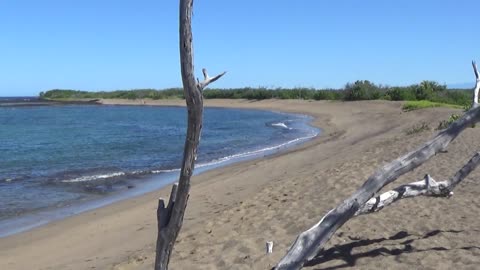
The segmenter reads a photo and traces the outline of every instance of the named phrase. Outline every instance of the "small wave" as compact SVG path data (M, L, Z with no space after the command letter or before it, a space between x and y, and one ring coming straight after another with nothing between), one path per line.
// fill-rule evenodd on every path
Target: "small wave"
M259 154L270 151L277 150L298 142L311 139L317 136L319 134L317 133L306 136L302 137L301 137L276 145L264 148L257 150L249 151L224 157L217 159L211 161L206 163L202 163L196 166L197 167L203 167L207 166L216 165L237 158L243 158Z
M180 171L180 169L178 168L174 168L176 169L167 169L159 170L155 170L149 171L154 174L162 173L173 172Z
M198 164L194 167L198 168L221 164L222 163L227 162L233 159L244 158L260 154L265 152L277 150L291 145L299 142L308 140L318 136L319 132L314 132L314 133L285 142L280 144L256 150L244 152L223 157L207 162ZM174 169L156 170L149 171L154 174L172 172L176 172L181 170L179 167ZM272 126L276 123L272 124Z
M290 130L293 128L288 127L285 123L281 122L277 123L272 123L271 126L280 127L287 129L291 129Z
M63 180L60 182L67 183L85 182L92 181L102 179L106 179L116 177L123 176L127 174L124 172L115 172L115 173L96 175L84 176L72 179L64 180Z
M150 170L140 170L128 172L119 172L109 173L97 175L93 175L83 176L71 179L62 180L59 182L66 183L74 183L87 182L112 178L123 176L143 175L152 174L156 174L172 172L180 171L179 167L174 169L170 169Z
M245 158L256 155L271 151L278 150L299 142L304 141L311 139L315 137L319 134L317 131L306 136L300 137L277 145L271 146L256 150L244 152L227 156L212 160L208 162L198 164L194 167L200 168L204 167L217 165L232 160L232 159ZM67 183L72 183L85 182L111 178L122 176L134 175L151 174L159 174L164 173L177 172L181 170L180 168L174 168L172 169L167 169L145 170L146 171L140 170L128 172L117 172L105 174L97 175L84 176L72 179L67 180L63 180L60 182ZM284 128L289 128L283 123L273 123L272 126L280 126Z
M14 177L1 178L0 179L0 183L10 183L17 182L24 179L24 177L20 176L16 176L18 177L12 176Z

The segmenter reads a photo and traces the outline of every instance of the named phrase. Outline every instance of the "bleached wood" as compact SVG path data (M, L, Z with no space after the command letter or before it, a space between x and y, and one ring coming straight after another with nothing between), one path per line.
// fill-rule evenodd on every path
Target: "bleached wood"
M190 179L193 173L202 126L203 116L203 101L202 90L210 83L221 77L224 73L211 78L207 74L205 69L204 72L205 80L201 83L196 83L194 75L191 21L193 4L193 0L180 0L180 17L179 21L180 25L180 54L182 81L183 85L188 114L188 122L182 163L179 180L178 184L173 185L168 205L169 206L165 206L165 201L160 199L157 211L158 233L156 247L156 257L154 267L155 270L164 270L168 269L169 260L177 237L182 225L186 207L189 196L190 184Z
M226 72L226 71L213 77L209 77L206 69L204 68L203 67L202 72L204 76L204 80L201 82L197 79L198 84L197 82L198 87L202 90L207 87L210 83L214 82L224 75Z
M385 207L388 206L401 199L409 198L419 196L444 197L449 197L453 195L454 188L471 172L480 164L480 152L477 152L453 177L448 180L439 182L435 181L429 174L425 175L424 180L418 181L403 185L389 191L385 192L380 195L370 199L355 213L356 216L376 212L381 210Z
M376 212L381 210L385 207L392 204L397 201L401 199L419 196L423 195L428 196L442 196L446 197L451 194L450 191L447 195L440 192L440 185L444 186L444 183L439 183L429 176L431 175L426 175L424 180L414 182L404 185L398 187L394 189L388 191L368 200L355 214L356 216L359 215L371 213Z
M266 251L267 255L272 253L273 251L273 241L267 241L266 244Z
M472 107L475 108L478 106L478 98L480 87L480 79L479 74L477 68L476 62L474 61L472 61L472 65L474 70L474 73L476 77L476 82L475 87L473 93L473 102Z
M303 267L304 263L314 258L320 251L336 230L356 214L355 213L373 197L382 188L395 180L400 176L416 168L432 157L436 154L445 150L450 142L456 138L464 129L480 121L480 109L477 105L473 107L459 119L453 123L446 129L440 132L432 139L427 142L417 149L395 160L379 169L371 176L367 180L357 191L335 208L331 210L316 224L306 231L300 233L285 255L276 266L275 269L299 269ZM474 69L477 77L476 67L474 64ZM474 96L474 102L479 100Z

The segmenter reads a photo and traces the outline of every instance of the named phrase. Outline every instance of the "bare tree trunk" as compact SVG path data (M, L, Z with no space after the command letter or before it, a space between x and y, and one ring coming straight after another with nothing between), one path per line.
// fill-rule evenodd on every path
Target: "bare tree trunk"
M480 120L480 108L476 106L478 103L478 90L480 83L475 63L473 63L474 70L477 78L477 82L474 92L473 108L456 121L448 128L426 143L416 150L405 155L384 166L378 170L371 176L367 180L356 192L338 206L330 211L316 224L308 230L303 232L299 235L286 254L277 265L274 269L299 269L303 267L304 263L312 259L321 251L323 247L335 232L346 222L357 214L370 211L368 206L363 207L382 188L395 180L400 176L416 168L439 152L444 151L450 142L456 138L464 129L471 126ZM437 184L439 194L449 194L458 182L454 179L448 183L441 186L442 190ZM477 157L473 157L475 165L470 162L466 166L468 170L475 168L478 161ZM431 192L432 188L428 186L433 181L427 182L425 189ZM457 174L462 175L462 170Z
M178 184L173 185L168 205L166 207L164 199L160 199L157 211L158 231L156 250L155 270L163 270L168 269L169 259L179 232L183 223L183 219L189 195L190 185L190 179L193 173L202 126L203 108L203 101L202 90L210 83L216 80L225 74L225 72L212 78L209 77L205 69L203 69L204 81L196 83L194 75L191 22L193 4L193 0L180 0L180 45L181 73L188 113L188 124L181 170Z

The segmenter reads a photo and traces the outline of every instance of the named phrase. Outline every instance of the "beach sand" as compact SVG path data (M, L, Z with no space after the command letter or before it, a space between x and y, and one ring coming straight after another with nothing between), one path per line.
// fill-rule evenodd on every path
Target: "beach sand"
M287 152L260 159L239 163L206 172L192 178L193 183L184 223L170 261L170 269L270 269L284 254L297 235L319 221L324 214L354 192L380 166L412 150L434 136L439 121L460 110L439 108L402 112L401 103L381 101L343 102L285 100L250 101L243 100L206 100L206 106L264 109L308 114L314 117L312 124L321 128L323 132L321 136ZM328 254L306 269L454 269L478 269L480 265L480 186L475 182L480 176L480 169L472 173L456 189L451 199L420 197L403 200L377 213L354 218L346 223L327 244ZM157 229L155 216L158 197L167 198L171 187L116 203L40 227L27 232L0 239L0 269L152 269ZM447 153L439 154L386 188L421 179L427 172L439 181L451 177L480 147L480 128L465 130L449 147ZM142 101L104 100L104 104L184 105L183 100ZM421 122L429 123L431 130L409 135L404 131ZM265 241L274 241L273 254L265 255Z

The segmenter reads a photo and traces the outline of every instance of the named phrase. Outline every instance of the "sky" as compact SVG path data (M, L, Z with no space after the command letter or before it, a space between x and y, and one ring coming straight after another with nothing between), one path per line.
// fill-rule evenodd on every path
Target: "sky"
M475 83L470 62L475 59L480 61L480 0L405 0L399 1L377 0L308 0L298 1L276 0L195 0L193 23L195 68L197 76L201 77L201 68L206 67L212 75L227 70L227 74L211 86L215 88L253 87L284 88L296 87L339 88L352 81L366 79L382 85L409 85L425 80L434 80L443 84ZM0 96L15 96L36 95L41 91L57 88L96 91L103 90L181 87L178 45L178 0L172 0L0 0Z

